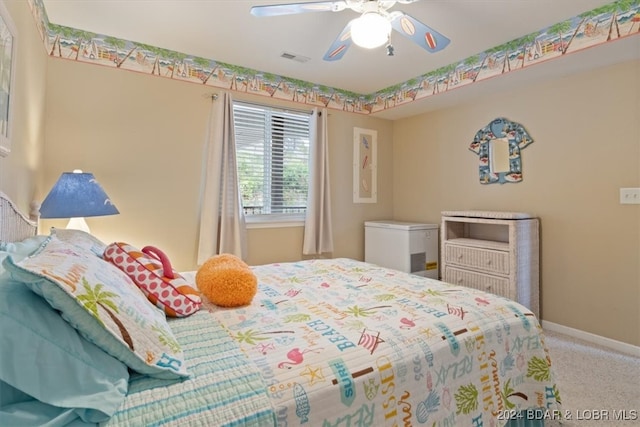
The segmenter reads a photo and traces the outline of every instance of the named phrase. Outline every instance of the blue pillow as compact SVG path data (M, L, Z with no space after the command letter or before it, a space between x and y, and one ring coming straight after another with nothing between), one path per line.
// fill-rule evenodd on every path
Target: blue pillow
M0 273L3 271L1 265L3 259L10 254L16 262L20 261L35 252L48 237L42 235L38 235L26 239L20 242L10 243L12 242L0 242Z
M54 427L61 426L70 427L74 426L81 427L96 426L99 424L84 422L80 417L73 409L56 407L37 400L12 387L7 383L0 381L0 398L3 402L0 406L0 426L23 427L31 427L35 426L48 427ZM18 397L20 399L9 401L8 396Z
M34 402L25 396L55 407L72 409L75 416L86 422L95 423L105 421L120 407L127 393L129 375L126 365L85 339L54 310L44 299L33 292L23 283L16 281L0 269L0 425L12 425L20 407L26 405L32 409ZM62 413L58 409L50 408L42 414ZM7 252L0 252L0 261L8 256Z

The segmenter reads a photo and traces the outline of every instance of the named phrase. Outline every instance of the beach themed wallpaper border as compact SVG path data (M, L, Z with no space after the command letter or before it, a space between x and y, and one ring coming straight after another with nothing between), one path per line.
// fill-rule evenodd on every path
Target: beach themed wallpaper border
M554 60L589 47L640 34L640 0L619 0L497 46L455 63L433 70L425 70L424 74L370 94L360 94L218 61L189 55L136 42L58 25L49 22L42 0L28 0L32 13L48 54L53 57L105 66L229 90L244 92L316 106L364 114L379 112L487 79L550 60Z

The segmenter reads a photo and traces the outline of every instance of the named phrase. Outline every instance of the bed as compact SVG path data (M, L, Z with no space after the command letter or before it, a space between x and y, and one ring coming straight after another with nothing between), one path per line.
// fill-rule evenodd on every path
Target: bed
M168 319L162 336L176 351L155 365L112 355L112 348L84 331L82 323L49 300L45 290L54 287L48 277L34 275L24 269L51 247L64 248L68 257L86 260L87 264L108 263L99 257L100 243L95 237L55 231L36 237L36 225L18 212L5 195L0 194L0 262L0 298L24 298L20 311L15 308L19 303L0 303L1 348L0 371L0 425L88 425L121 426L163 425L196 426L403 426L484 426L547 425L561 420L560 397L544 335L537 318L524 306L502 297L345 258L310 260L250 267L258 279L258 292L250 305L233 309L217 307L205 300L200 310L186 318ZM26 344L23 337L31 332L32 317L48 312L47 327L59 323L74 338L57 363L69 365L69 358L81 360L72 367L41 363L44 358L56 360L61 338L50 339L41 346L42 332ZM136 314L160 312L149 304L135 307ZM184 276L193 281L196 272L186 272ZM96 384L86 384L88 378L99 378ZM135 311L120 304L120 312ZM63 240L71 234L75 240L70 243ZM81 269L88 278L90 266ZM77 364L82 364L82 371L76 374ZM20 354L20 346L31 346ZM148 360L156 353L147 351ZM39 309L28 314L31 306Z

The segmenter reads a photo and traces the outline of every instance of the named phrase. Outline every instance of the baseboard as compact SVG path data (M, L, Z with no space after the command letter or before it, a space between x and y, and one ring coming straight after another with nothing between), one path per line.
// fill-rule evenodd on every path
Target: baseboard
M541 324L544 329L554 332L562 333L562 334L605 347L623 353L631 355L636 357L640 357L640 347L587 332L547 321L542 320Z

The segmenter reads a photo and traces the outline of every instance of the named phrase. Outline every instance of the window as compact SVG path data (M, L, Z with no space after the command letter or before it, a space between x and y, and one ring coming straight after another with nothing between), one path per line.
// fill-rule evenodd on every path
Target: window
M250 216L266 215L270 218L285 217L299 217L306 211L307 197L309 181L310 113L296 112L234 101L234 127L239 186L245 215Z

